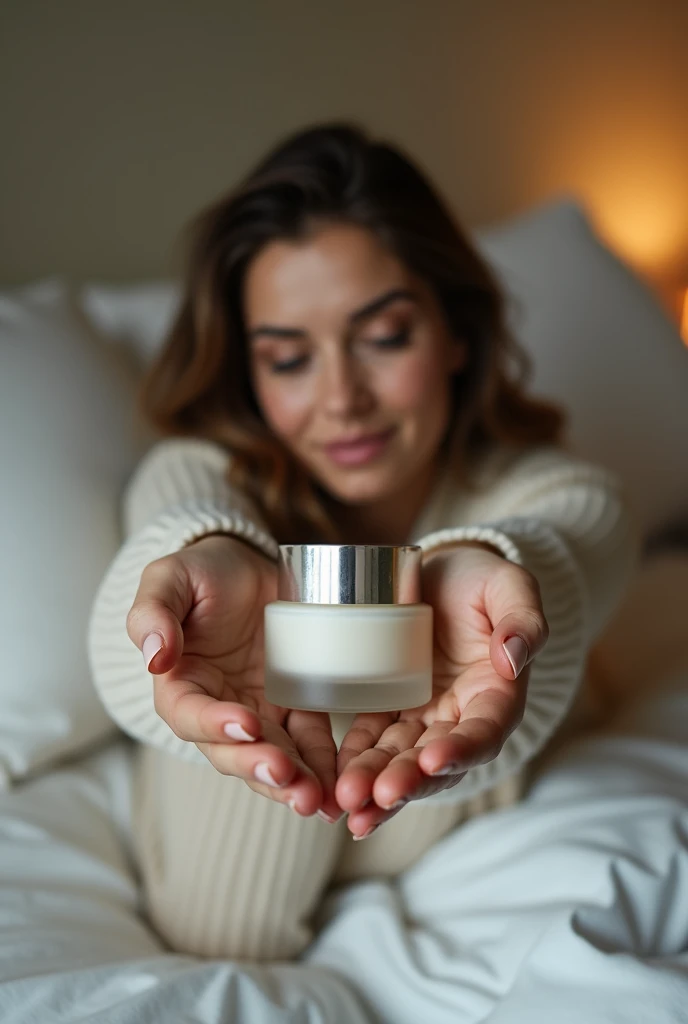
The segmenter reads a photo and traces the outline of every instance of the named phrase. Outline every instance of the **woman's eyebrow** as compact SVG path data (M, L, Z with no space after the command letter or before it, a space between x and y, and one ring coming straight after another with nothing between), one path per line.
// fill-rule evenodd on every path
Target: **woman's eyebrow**
M350 315L349 320L353 324L370 317L374 315L393 302L402 299L414 301L418 301L418 297L412 290L405 288L396 288L388 291L357 310Z
M252 340L260 336L288 339L302 339L306 337L306 333L303 329L282 327L265 324L260 325L253 329L248 333L248 341Z
M405 288L395 288L379 296L353 312L349 317L349 323L355 324L372 316L379 312L388 305L399 300L404 300L418 301L418 297L412 290ZM307 337L307 333L304 329L277 326L268 324L261 324L252 329L248 334L248 341L253 340L260 336L282 339L294 339L299 340Z

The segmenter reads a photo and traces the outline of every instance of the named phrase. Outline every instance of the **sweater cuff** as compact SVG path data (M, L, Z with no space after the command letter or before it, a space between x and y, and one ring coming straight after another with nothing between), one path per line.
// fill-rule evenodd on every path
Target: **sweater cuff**
M173 507L161 515L155 524L163 549L157 557L172 554L210 534L220 533L235 536L250 544L271 560L276 560L278 552L278 544L273 538L236 510L224 510L212 502L192 501Z
M439 530L427 535L418 541L423 553L428 554L445 546L453 544L472 542L488 544L501 552L506 559L519 565L523 565L520 551L512 539L502 531L490 526L470 526L472 527L448 528Z
M538 519L516 517L489 524L437 531L417 542L425 553L452 542L475 541L486 543L500 550L508 560L529 570L539 583L545 615L550 629L549 641L532 663L523 721L508 738L499 754L494 760L469 770L457 786L428 798L432 801L457 804L469 800L519 772L545 745L562 721L573 702L585 665L587 629L586 616L586 594L582 574L566 542L554 528Z

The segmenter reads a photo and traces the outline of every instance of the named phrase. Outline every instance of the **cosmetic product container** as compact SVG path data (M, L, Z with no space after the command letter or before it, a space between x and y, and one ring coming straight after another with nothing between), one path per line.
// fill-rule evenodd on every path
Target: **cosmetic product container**
M311 545L281 545L278 558L278 599L265 607L265 689L267 700L283 707L337 712L352 712L400 710L425 704L432 694L432 608L420 601L421 549L415 546Z

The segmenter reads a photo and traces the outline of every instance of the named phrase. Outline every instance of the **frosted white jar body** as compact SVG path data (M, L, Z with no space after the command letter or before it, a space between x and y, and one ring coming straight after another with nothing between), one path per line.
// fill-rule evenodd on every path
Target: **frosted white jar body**
M339 712L399 710L422 705L430 699L432 691L432 608L424 604L322 604L276 601L265 608L265 690L268 701L284 707Z

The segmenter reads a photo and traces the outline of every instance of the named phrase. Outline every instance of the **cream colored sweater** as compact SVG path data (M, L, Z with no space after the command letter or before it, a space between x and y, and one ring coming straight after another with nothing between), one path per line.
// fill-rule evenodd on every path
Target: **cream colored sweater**
M139 776L139 851L149 907L155 924L174 948L201 954L263 958L295 956L309 939L309 917L330 880L401 870L437 838L474 809L497 803L515 795L519 771L546 743L563 720L577 692L589 646L615 608L631 572L635 550L634 535L617 482L610 474L548 447L519 454L500 449L485 460L471 488L459 487L448 467L408 538L427 551L450 540L485 540L531 572L539 582L550 630L549 642L532 667L525 716L494 761L471 770L458 787L407 808L365 842L352 847L342 823L333 827L316 818L305 820L253 793L240 781L219 776L194 745L178 739L154 711L152 683L139 652L126 636L125 622L145 565L209 533L225 532L246 538L272 558L277 548L252 505L226 482L228 455L207 442L171 440L158 444L141 463L126 492L124 510L126 541L111 566L96 597L89 631L89 648L95 684L108 711L122 729L145 745ZM239 908L229 909L240 891Z

